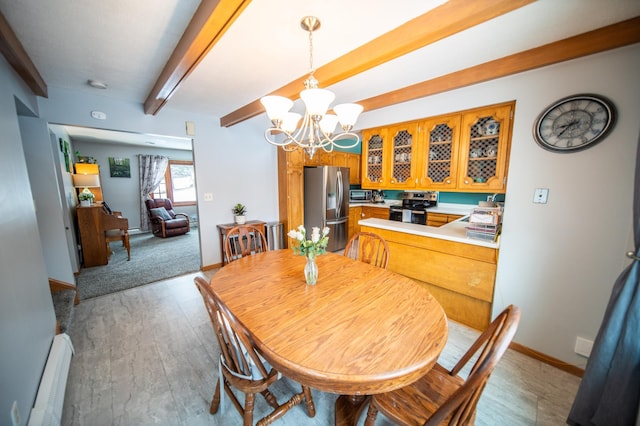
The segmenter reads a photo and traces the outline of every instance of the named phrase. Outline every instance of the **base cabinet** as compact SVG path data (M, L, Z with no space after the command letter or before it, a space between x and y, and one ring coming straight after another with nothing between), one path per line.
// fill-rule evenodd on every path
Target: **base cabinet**
M442 226L448 223L456 220L462 217L461 215L456 215L440 213L428 213L427 218L427 226L433 226L437 227Z
M489 325L491 318L498 253L497 249L450 241L369 227L361 226L362 231L378 233L387 241L390 251L389 270L410 277L426 287L442 306L449 318L479 330L483 330Z

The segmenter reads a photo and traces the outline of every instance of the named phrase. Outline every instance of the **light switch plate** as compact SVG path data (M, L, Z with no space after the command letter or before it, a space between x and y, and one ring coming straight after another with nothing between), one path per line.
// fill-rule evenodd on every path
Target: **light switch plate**
M213 201L213 194L209 192L208 193L204 193L204 201Z
M547 203L549 189L547 188L537 188L534 193L533 203L539 203L543 204Z

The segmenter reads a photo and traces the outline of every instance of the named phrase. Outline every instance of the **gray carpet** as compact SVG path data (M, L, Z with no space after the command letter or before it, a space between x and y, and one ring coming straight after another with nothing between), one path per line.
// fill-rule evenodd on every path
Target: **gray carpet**
M154 237L152 233L135 234L130 236L131 254L131 260L127 262L127 253L121 242L111 242L112 253L108 265L86 268L82 268L76 279L79 295L81 300L95 297L200 270L201 264L199 246L198 229L192 229L188 234L167 238Z

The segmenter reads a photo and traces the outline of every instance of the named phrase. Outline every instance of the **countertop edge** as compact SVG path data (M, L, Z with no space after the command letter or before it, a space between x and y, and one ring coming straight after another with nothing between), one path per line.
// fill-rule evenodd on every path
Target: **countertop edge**
M369 218L358 221L359 225L422 236L434 238L495 249L499 249L500 237L496 242L479 240L466 237L466 226L469 222L463 222L459 220L454 221L440 227L436 227L416 224L399 222L374 218Z

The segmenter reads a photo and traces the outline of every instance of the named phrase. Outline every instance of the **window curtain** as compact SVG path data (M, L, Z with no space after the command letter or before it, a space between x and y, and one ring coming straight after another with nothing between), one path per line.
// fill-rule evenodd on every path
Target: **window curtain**
M157 188L162 180L169 161L168 157L157 155L147 155L139 154L138 156L140 183L141 192L140 195L140 225L141 231L147 231L151 228L146 206L146 200L150 198L150 194Z
M621 274L614 284L610 299L575 399L567 420L569 425L592 426L632 426L640 423L639 415L640 385L640 189L640 139L637 150L633 212L634 250L626 254L632 262Z

